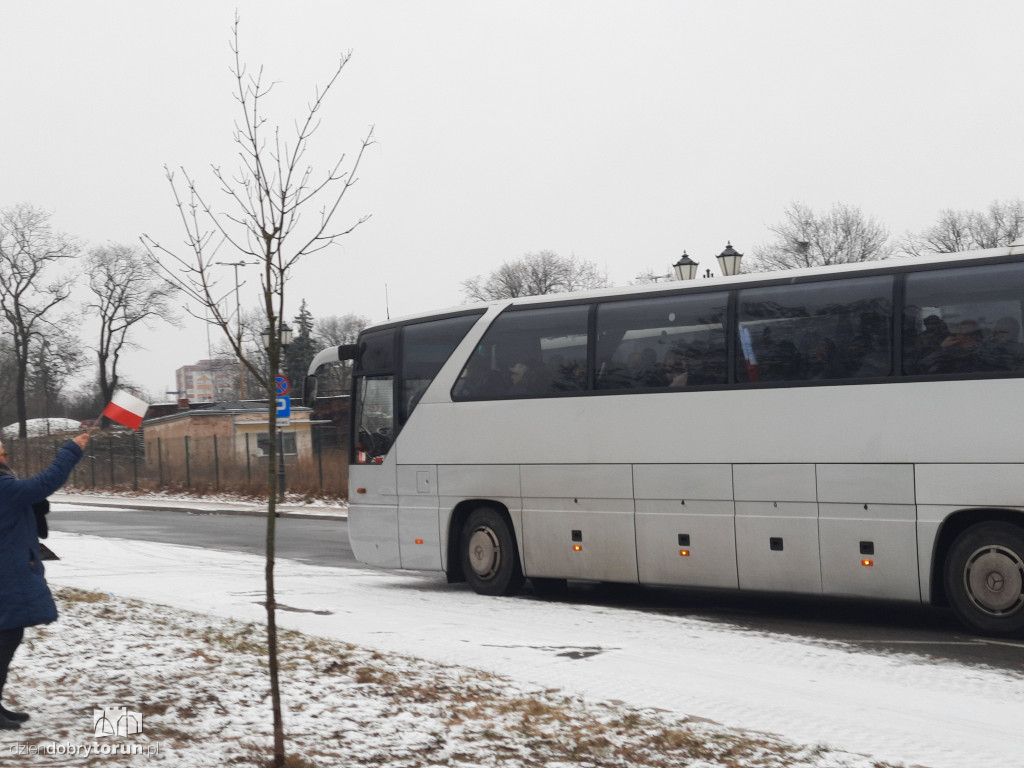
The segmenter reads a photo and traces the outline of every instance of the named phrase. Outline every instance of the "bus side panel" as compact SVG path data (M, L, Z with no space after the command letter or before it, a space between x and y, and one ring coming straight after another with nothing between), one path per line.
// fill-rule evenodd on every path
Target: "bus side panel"
M933 599L931 584L936 539L944 523L951 515L965 508L1005 508L1024 512L1024 464L984 462L973 463L919 463L915 465L915 483L918 518L917 530L920 566L920 581L923 601L929 602ZM963 438L974 455L988 444L1007 445L1011 442L1003 438L1012 434L1014 444L1019 444L1016 426L1020 421L1007 409L1020 401L1020 397L1013 399L1000 398L1000 393L992 393L988 398L980 392L973 396L985 403L990 413L995 410L991 404L997 402L1008 408L1000 412L1000 423L1010 430L1005 435L990 426L987 438ZM1010 381L1015 385L1019 387L1019 381Z
M531 576L636 583L638 579L636 557L632 476L630 465L523 465L521 469L523 501L523 532L524 572Z
M739 585L741 589L821 594L822 589L818 529L818 517L814 464L748 464L733 466L736 507L736 532Z
M679 501L637 499L636 505L637 557L640 582L644 584L725 588L736 589L738 585L733 501L688 500L683 507Z
M1024 464L992 463L956 464L917 464L916 469L916 481L917 503L923 505L955 505L961 507L982 507L986 506L1024 508Z
M452 512L461 501L478 498L481 502L494 501L508 509L515 533L521 563L523 562L522 509L520 486L520 471L518 465L487 465L460 464L456 465L441 465L437 467L440 516L439 521L442 542L448 541L447 533L451 524ZM450 553L444 547L442 553L442 568L448 568L448 556L459 557L458 551Z
M355 558L361 563L388 568L401 568L401 561L398 544L398 513L397 506L358 504L350 504L348 515L349 538Z
M691 465L635 465L633 469L636 500L637 557L640 583L648 584L732 588L738 588L732 478L730 465L695 464Z
M851 595L920 601L921 593L917 552L916 510L913 466L908 464L818 464L817 472L823 591L827 594Z
M398 542L402 568L421 570L441 570L441 540L438 514L437 467L430 465L406 465L397 468L399 498L398 515Z
M921 595L917 554L916 507L911 505L853 504L821 503L819 507L819 524L821 541L822 585L825 594L873 597L920 602Z
M401 559L399 551L398 500L396 481L396 471L393 458L389 456L382 465L349 465L350 503L348 517L348 532L354 555L360 562L381 567L401 568Z

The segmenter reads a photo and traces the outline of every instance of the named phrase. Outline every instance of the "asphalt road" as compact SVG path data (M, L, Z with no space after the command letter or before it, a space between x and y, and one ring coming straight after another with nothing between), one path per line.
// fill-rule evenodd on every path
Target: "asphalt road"
M219 514L166 510L114 508L54 503L48 518L50 529L58 531L202 547L264 555L266 550L266 517L246 514ZM277 558L297 560L317 565L341 567L364 567L355 560L348 540L347 523L344 519L326 519L284 516L276 519L275 550Z
M817 643L841 642L881 653L913 653L936 661L988 666L1024 674L1024 640L1006 640L978 637L964 631L949 611L911 604L662 588L573 582L558 600L615 607L620 606L721 622L753 632L785 634ZM60 531L195 546L263 555L265 551L266 520L263 516L162 510L75 506L55 503L49 519L51 529ZM277 519L277 557L330 567L366 567L355 561L348 543L347 520L283 516ZM522 599L536 599L528 584ZM438 579L436 572L424 578Z

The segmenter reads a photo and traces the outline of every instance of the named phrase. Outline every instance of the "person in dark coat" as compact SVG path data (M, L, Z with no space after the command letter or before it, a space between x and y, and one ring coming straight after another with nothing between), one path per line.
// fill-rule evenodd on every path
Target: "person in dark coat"
M39 475L28 479L19 479L9 467L7 452L0 443L0 703L10 663L23 637L25 627L54 622L57 617L56 606L45 580L45 572L40 555L39 526L33 505L38 505L62 486L81 457L90 437L83 433L65 444L59 451L53 463ZM0 730L16 730L30 717L26 713L9 711L0 704Z

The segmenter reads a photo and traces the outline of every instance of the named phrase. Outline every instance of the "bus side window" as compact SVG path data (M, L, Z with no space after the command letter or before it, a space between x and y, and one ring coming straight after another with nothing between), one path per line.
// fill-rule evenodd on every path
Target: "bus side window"
M466 364L452 393L454 400L476 400L521 397L549 396L585 388L585 379L579 378L578 371L585 370L589 306L585 305L518 310L514 308L507 310L494 321L482 338L478 349Z
M1024 366L1024 345L1021 334L1024 288L1024 264L1018 262L975 267L928 270L909 275L906 282L904 320L903 373L930 376L977 374L1001 372L1020 372Z
M686 369L686 386L726 384L727 359L724 326L728 294L715 292L685 295L654 296L635 300L610 301L599 304L597 312L597 350L594 375L596 388L604 390L665 388L682 386L682 369Z
M404 425L412 413L421 398L451 354L479 318L480 314L475 314L407 325L402 329L402 371L398 426Z
M792 382L889 376L892 365L891 317L893 278L882 276L746 289L740 291L738 311L737 380L741 382Z

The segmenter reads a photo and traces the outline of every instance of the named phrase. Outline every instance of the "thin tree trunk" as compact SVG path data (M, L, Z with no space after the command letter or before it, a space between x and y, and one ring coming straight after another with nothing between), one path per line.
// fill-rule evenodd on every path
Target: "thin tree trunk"
M268 463L268 481L269 497L268 501L265 568L268 654L273 720L274 750L274 768L283 768L285 761L284 730L280 694L277 640L275 587L274 578L276 535L276 508L278 492L277 461L277 419L276 400L268 394L269 446Z

